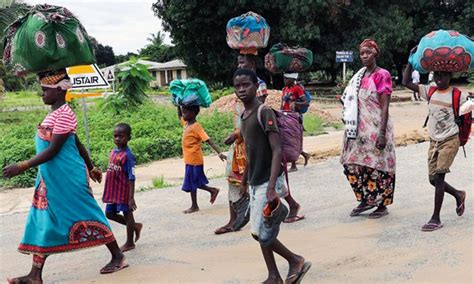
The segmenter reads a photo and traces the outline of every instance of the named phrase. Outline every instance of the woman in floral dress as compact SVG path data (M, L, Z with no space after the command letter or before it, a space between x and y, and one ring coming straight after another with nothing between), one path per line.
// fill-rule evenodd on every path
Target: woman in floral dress
M368 215L369 218L379 218L388 214L388 210L386 206L392 204L395 186L395 170L396 162L394 132L393 124L389 114L389 106L392 89L391 75L388 71L377 66L376 59L380 51L378 45L374 40L366 39L359 45L360 58L364 67L353 76L345 90L342 98L344 105L343 115L345 124L345 131L341 157L340 161L344 168L344 172L353 190L357 200L361 203L351 211L351 216L357 216L361 213L376 207L375 211Z

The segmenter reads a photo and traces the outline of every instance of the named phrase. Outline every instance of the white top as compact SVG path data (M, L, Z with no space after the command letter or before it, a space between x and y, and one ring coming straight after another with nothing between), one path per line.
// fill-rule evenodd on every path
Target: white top
M417 84L420 82L420 75L418 71L417 70L413 70L412 74L411 75L412 79L412 83Z
M445 90L436 90L429 100L429 110L428 131L431 139L437 141L443 141L452 136L459 133L459 128L455 121L452 103L452 96L453 88L451 87ZM419 85L419 94L421 98L428 101L428 94L430 86L428 85ZM461 106L467 101L468 93L462 91L460 101Z

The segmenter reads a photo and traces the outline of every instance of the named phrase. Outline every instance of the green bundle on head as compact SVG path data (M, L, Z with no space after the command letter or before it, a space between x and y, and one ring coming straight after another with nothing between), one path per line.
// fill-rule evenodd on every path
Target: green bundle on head
M88 34L77 18L67 9L63 7L48 5L37 5L30 10L26 15L13 23L6 29L4 43L4 51L3 58L6 67L12 70L16 76L21 76L31 72L40 72L48 70L55 70L71 66L91 64L95 62L92 46Z
M212 102L212 99L209 93L208 89L206 85L202 80L196 79L185 79L181 80L177 79L170 82L170 91L172 94L172 103L177 106L198 106L208 108Z

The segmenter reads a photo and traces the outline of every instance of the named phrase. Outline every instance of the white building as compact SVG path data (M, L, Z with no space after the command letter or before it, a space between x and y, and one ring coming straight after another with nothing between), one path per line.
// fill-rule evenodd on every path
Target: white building
M150 73L155 79L154 81L150 82L150 87L159 87L168 86L171 81L175 79L188 79L187 67L182 60L178 59L173 60L168 62L161 63L139 59L138 62L147 66ZM126 64L124 63L109 66L101 69L104 76L107 80L113 80L114 76L117 72L116 68L120 66Z

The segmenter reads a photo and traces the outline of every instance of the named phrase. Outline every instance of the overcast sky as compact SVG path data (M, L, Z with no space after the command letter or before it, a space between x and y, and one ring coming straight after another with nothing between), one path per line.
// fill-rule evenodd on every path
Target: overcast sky
M115 54L125 54L128 52L135 52L147 44L147 38L150 37L150 33L155 33L162 30L161 20L152 13L151 5L158 0L23 0L23 2L33 5L47 3L53 5L64 6L77 16L89 34L97 39L100 44L112 46ZM169 35L165 37L165 42L170 43Z

